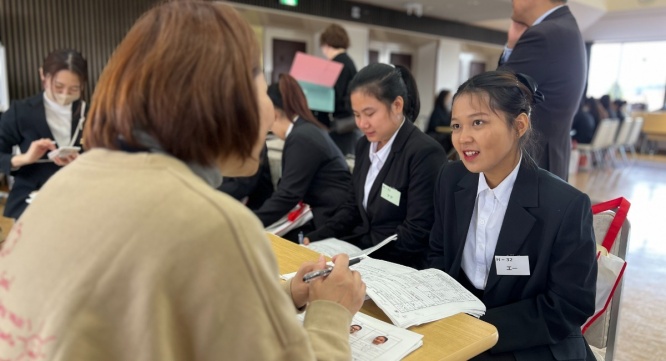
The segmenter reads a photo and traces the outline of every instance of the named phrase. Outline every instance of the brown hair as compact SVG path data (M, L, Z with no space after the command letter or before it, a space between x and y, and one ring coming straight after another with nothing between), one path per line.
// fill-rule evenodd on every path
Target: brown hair
M324 130L328 130L327 127L317 120L309 109L305 95L301 87L295 78L287 74L280 74L277 86L273 85L269 86L268 94L272 101L274 106L284 112L287 118L292 119L296 116L300 117Z
M323 32L320 37L320 45L327 45L336 48L348 49L350 45L350 41L346 30L339 25L335 24L331 24Z
M54 76L59 72L63 70L68 70L77 75L81 84L80 87L82 99L85 99L85 91L88 78L88 66L86 61L80 52L72 49L59 49L48 54L41 67L42 73L45 76L49 75Z
M135 140L133 131L140 130L154 137L166 152L184 161L206 165L212 165L221 158L235 155L248 159L259 136L259 110L254 79L259 73L259 48L254 32L232 7L223 4L199 1L177 1L160 5L146 12L133 26L113 54L100 78L84 134L87 146L117 149L121 147L120 140L131 147L144 147Z

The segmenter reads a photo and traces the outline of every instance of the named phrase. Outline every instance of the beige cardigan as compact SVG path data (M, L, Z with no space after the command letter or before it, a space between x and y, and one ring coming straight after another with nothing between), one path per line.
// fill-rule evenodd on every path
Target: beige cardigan
M86 153L52 177L17 223L0 250L0 360L30 359L29 354L48 360L140 360L144 361L247 360L334 360L351 359L347 331L352 315L343 307L333 302L317 301L309 306L304 327L297 321L293 302L279 283L276 261L261 225L257 218L237 201L207 185L184 164L174 158L158 154L117 152L97 149Z

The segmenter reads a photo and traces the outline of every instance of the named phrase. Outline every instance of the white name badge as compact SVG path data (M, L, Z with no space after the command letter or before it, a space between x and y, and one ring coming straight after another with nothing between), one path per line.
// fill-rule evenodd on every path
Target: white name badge
M529 276L530 274L529 261L528 256L495 256L495 259L497 275Z
M399 206L400 202L401 193L397 190L385 184L382 184L381 195L382 198L388 201L397 206Z

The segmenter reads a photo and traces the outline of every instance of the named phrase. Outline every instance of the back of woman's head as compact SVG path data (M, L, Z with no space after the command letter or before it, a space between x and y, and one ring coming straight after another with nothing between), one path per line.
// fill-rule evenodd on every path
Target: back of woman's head
M278 84L271 84L268 88L268 94L275 108L284 113L287 118L291 120L295 117L298 116L314 124L323 129L327 128L316 119L308 107L307 100L303 91L296 79L289 75L284 73L279 76Z
M160 5L148 11L133 26L113 54L100 78L85 131L86 146L120 149L120 140L130 146L142 147L133 134L138 130L153 137L166 152L184 161L210 165L223 158L233 155L248 159L259 136L259 114L255 78L259 73L259 50L254 32L231 6L213 2L195 1L176 1Z
M451 93L450 90L446 89L440 91L435 101L435 107L447 110L446 108L445 101L447 97Z
M374 63L360 70L352 80L349 86L349 94L359 91L371 95L389 107L398 96L402 97L404 103L403 108L403 113L407 120L414 122L420 113L420 99L416 83L410 71L405 67L398 65L394 66L380 63Z
M544 100L543 95L538 91L536 82L530 77L524 74L517 74L507 71L490 71L474 76L468 80L459 87L453 99L455 104L456 99L464 94L471 94L483 97L487 96L489 109L499 115L503 115L509 127L513 128L517 117L523 112L530 118L533 105ZM523 151L530 153L534 151L535 144L533 144L532 135L533 130L530 126L520 140L520 144Z
M81 53L73 49L60 49L49 53L42 63L41 69L44 76L55 76L59 71L68 70L72 72L78 76L81 83L81 90L83 94L88 78L88 67L87 62L84 58Z
M324 30L320 36L320 45L327 45L334 48L343 49L348 49L350 45L350 41L347 33L345 29L341 26L337 24L331 24Z

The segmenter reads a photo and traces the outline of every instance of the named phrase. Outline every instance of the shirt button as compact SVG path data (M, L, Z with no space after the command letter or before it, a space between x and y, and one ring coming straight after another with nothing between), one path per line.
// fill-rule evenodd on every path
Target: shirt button
M486 224L486 220L485 219L481 219L479 222L479 224L484 225Z

